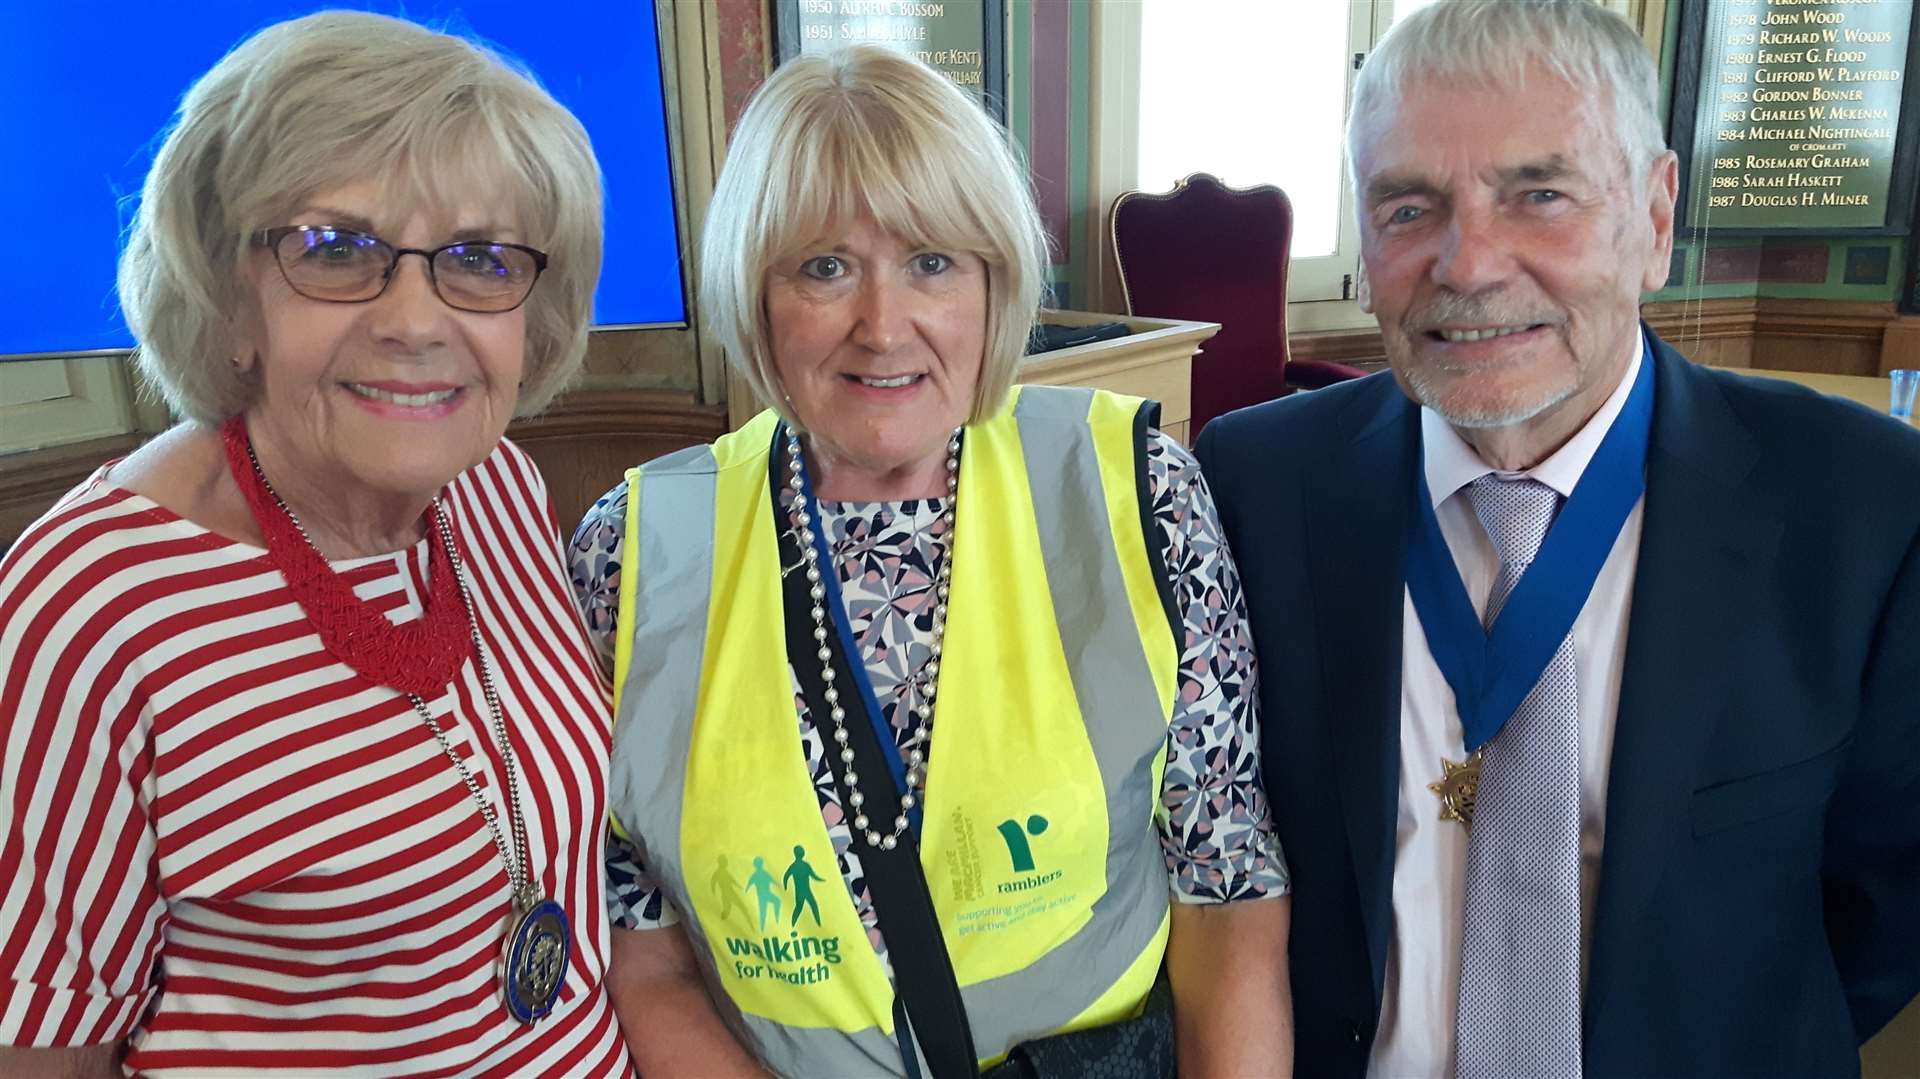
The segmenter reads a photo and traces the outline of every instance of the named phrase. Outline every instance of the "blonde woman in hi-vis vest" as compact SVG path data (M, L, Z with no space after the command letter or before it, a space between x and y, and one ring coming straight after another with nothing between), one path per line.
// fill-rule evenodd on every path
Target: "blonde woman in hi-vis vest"
M1047 251L1029 187L1002 131L962 92L930 68L890 50L860 48L790 61L771 76L742 118L711 206L700 259L702 310L737 370L771 408L734 434L639 467L590 511L573 540L573 572L616 697L609 864L615 944L610 983L629 1044L646 1076L773 1073L792 1076L1123 1075L1285 1075L1291 1068L1290 1008L1285 964L1289 882L1258 777L1255 661L1235 571L1208 490L1188 452L1153 428L1153 403L1085 389L1011 386L1040 302Z

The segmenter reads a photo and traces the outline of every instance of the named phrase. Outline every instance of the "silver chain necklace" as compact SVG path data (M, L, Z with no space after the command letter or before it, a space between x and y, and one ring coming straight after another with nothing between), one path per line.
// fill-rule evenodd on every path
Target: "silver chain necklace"
M409 694L409 700L455 767L482 814L505 864L516 909L524 910L536 901L530 873L530 847L519 789L516 759L504 720L504 714L491 674L488 653L479 633L463 561L451 536L450 522L438 499L434 500L433 508L443 544L454 569L476 655L476 667L488 708L492 735L502 759L512 844L503 839L496 812L440 724L432 716L421 697Z
M849 808L853 811L852 828L872 849L893 850L910 824L909 814L925 790L926 750L933 713L945 631L952 562L961 429L954 429L947 444L946 475L947 497L942 517L949 548L934 581L935 598L929 659L923 671L918 703L909 708L916 718L906 746L906 789L900 795L900 813L894 818L892 833L884 834L874 828L864 809L865 797L862 793L837 688L825 608L826 593L812 524L818 506L808 497L802 449L797 435L789 427L787 442L792 531L800 547L809 587L813 632L833 733L832 737L844 767L841 786ZM864 661L857 655L847 656L849 667Z
M446 733L417 693L406 697L456 769L487 826L505 867L511 893L511 914L502 954L502 1000L511 1018L530 1025L551 1014L558 1001L571 960L573 935L564 906L540 893L532 876L526 816L521 803L518 769L500 701L491 674L487 650L478 628L477 611L446 509L437 497L431 504L440 540L452 568L466 620L507 792L508 830L503 834L498 815ZM265 476L249 437L246 448L255 477L315 555L324 559L297 516Z
M445 732L419 695L407 694L407 698L453 764L484 819L505 866L516 909L526 909L538 898L532 894L528 862L529 843L520 798L515 755L509 740L502 709L490 672L486 649L480 635L462 558L452 540L450 523L437 497L431 504L442 544L453 567L475 652L477 669L491 720L492 733L502 759L512 843L502 831L497 812ZM249 438L246 450L254 473L277 507L287 516L308 546L319 553L301 521L265 476Z

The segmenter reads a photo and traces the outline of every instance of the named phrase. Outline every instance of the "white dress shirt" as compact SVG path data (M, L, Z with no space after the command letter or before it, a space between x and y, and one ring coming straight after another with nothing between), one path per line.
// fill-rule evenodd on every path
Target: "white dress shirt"
M1427 786L1442 777L1442 760L1463 761L1463 730L1451 690L1432 655L1410 593L1404 598L1400 776L1392 896L1393 922L1385 975L1382 1011L1368 1070L1375 1079L1452 1076L1468 837L1463 825L1440 819L1441 800ZM1573 627L1581 741L1582 806L1581 909L1584 969L1603 841L1607 778L1625 650L1630 603L1644 515L1644 498L1632 508ZM1480 476L1531 477L1567 497L1623 407L1644 358L1644 337L1636 333L1635 355L1619 385L1590 421L1559 450L1532 469L1517 474L1493 469L1434 410L1421 409L1425 473L1439 525L1476 612L1482 615L1499 567L1498 555L1462 489Z

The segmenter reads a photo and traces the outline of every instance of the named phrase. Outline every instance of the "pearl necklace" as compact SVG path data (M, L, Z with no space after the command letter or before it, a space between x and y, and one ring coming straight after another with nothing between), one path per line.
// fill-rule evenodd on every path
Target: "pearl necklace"
M804 459L799 439L789 427L787 439L791 527L801 549L809 590L814 637L835 743L844 767L841 785L849 808L853 811L852 828L872 848L892 851L910 824L909 814L924 792L926 768L925 744L929 737L944 639L953 555L952 544L957 493L961 429L955 428L947 443L946 482L948 495L942 517L950 548L937 573L929 660L923 671L924 684L920 689L918 703L911 709L916 717L906 756L906 790L900 795L900 810L888 835L874 828L864 809L865 795L861 792L843 709L839 704L824 602L826 595L812 521L818 509L808 494ZM857 656L849 655L849 666L863 661Z

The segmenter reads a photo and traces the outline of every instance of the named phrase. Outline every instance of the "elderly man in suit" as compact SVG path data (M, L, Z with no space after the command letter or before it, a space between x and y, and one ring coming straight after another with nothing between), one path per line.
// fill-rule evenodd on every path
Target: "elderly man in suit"
M1363 305L1377 316L1393 372L1232 413L1209 425L1197 446L1241 567L1263 663L1264 769L1296 886L1291 954L1300 1074L1514 1076L1838 1074L1858 1070L1857 1048L1920 987L1920 436L1882 416L1790 386L1696 367L1639 323L1640 294L1664 284L1672 248L1678 165L1662 139L1654 63L1628 24L1587 0L1448 0L1413 14L1386 37L1359 75L1347 145L1363 240Z

